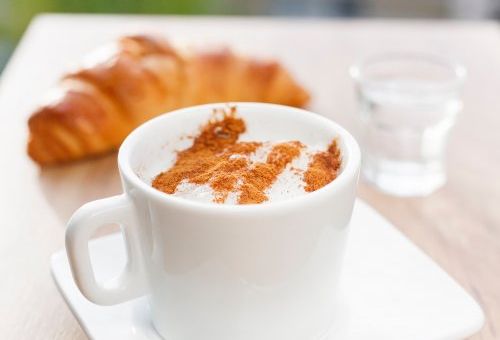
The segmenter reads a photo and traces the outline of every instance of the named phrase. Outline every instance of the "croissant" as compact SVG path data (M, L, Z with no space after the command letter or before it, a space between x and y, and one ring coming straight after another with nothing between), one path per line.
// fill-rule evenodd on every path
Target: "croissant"
M111 48L90 56L79 69L64 76L51 94L48 102L33 113L28 122L29 128L28 155L40 165L59 164L105 153L117 149L131 130L150 118L177 108L212 102L239 101L249 101L268 102L301 107L309 101L309 94L292 79L289 73L276 61L260 61L238 55L226 48L209 51L184 51L174 47L167 41L157 37L147 36L128 36L122 38Z

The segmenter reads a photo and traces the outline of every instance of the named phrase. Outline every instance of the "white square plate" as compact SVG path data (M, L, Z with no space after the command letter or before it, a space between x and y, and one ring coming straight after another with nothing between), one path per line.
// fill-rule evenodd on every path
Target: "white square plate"
M483 313L475 301L453 280L427 256L408 240L387 221L368 205L358 199L354 211L342 278L341 295L344 302L339 308L341 316L330 334L330 339L355 340L367 339L428 340L462 339L478 331L484 322ZM53 277L63 296L88 336L94 339L116 339L131 340L160 338L153 328L149 317L147 299L141 298L113 306L98 306L86 300L78 290L72 278L65 251L63 250L53 255L51 265ZM118 273L125 262L125 255L121 234L115 234L92 241L89 245L97 278L102 279Z

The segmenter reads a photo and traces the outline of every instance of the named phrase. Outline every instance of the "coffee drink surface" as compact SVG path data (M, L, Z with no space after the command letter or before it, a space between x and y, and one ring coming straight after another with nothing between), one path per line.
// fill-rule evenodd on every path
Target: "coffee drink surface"
M202 202L212 202L222 204L254 204L279 201L303 195L317 190L333 181L341 170L341 156L336 140L326 142L322 145L307 145L299 141L239 141L240 135L246 131L246 125L243 119L238 117L234 109L218 117L215 113L213 118L200 128L199 134L193 137L193 142L191 146L177 153L177 158L172 166L156 176L151 183L153 187L167 194Z

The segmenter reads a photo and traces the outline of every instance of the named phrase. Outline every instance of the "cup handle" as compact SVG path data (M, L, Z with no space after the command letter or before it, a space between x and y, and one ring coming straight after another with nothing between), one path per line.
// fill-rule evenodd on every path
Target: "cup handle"
M141 257L140 239L138 233L138 222L133 203L126 193L88 203L79 208L69 220L66 233L66 249L73 277L82 294L92 302L102 305L111 305L127 301L145 294L146 290L144 267ZM110 223L117 223L121 225L125 240L127 253L127 262L123 271L115 278L102 284L96 281L89 254L88 242L95 231L104 225Z

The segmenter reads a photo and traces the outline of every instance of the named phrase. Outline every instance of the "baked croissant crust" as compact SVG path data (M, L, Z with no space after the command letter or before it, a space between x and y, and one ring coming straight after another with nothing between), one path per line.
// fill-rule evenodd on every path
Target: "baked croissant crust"
M267 102L302 107L309 101L309 94L292 79L289 73L276 61L260 61L238 55L227 49L208 51L182 51L161 38L149 36L128 36L122 38L108 50L98 52L85 62L81 68L64 76L52 93L47 103L34 112L28 122L29 130L28 155L40 165L50 165L63 163L97 155L117 149L126 136L136 127L150 118L177 108L213 102L240 101Z

